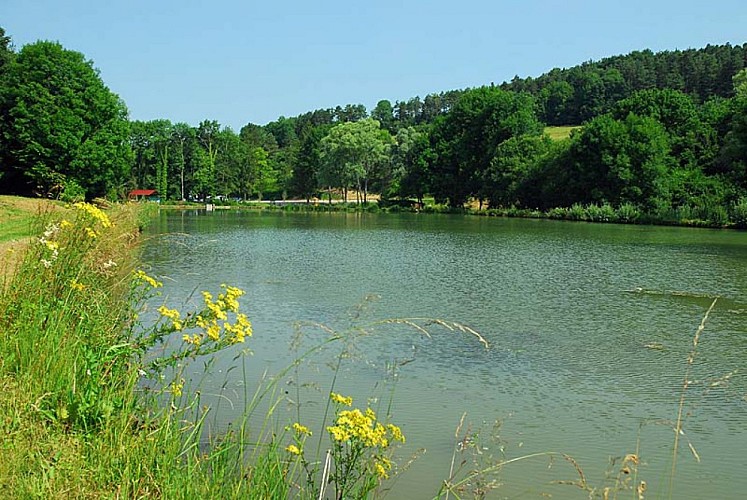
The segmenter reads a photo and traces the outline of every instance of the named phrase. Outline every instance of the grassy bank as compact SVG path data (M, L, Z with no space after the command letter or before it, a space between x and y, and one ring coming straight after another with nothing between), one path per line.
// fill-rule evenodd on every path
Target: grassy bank
M34 218L44 206L48 210L53 210L56 206L53 201L34 199L14 196L0 195L0 280L9 275L16 264L21 250L26 241L33 233Z
M291 496L314 499L324 490L336 497L364 497L376 491L393 471L392 453L396 442L405 440L399 429L370 408L353 408L351 399L333 392L327 403L327 426L312 433L328 434L328 452L315 459L303 448L312 431L298 421L284 428L268 424L278 401L273 395L277 378L256 383L256 394L248 399L245 413L232 432L219 436L208 435L204 423L210 408L201 404L199 391L191 390L184 366L227 349L240 353L252 334L251 322L240 311L241 290L224 284L218 291L202 291L203 306L188 312L173 309L158 295L163 284L138 268L135 256L143 214L156 206L123 205L104 212L91 204L79 203L65 209L44 211L33 219L33 233L14 272L8 276L0 298L0 330L4 335L0 352L0 498L284 498ZM247 422L265 398L271 405L261 429L250 431ZM145 303L162 302L150 324L141 324L138 316ZM326 343L342 339L333 334Z
M137 305L158 283L134 271L140 213L132 206L121 206L107 213L84 203L72 208L41 214L35 220L35 234L0 298L0 329L5 337L0 346L0 495L4 498L82 498L164 496L172 498L196 498L214 493L220 461L204 462L195 437L184 432L195 424L180 418L184 410L177 405L164 408L155 401L174 388L156 386L152 396L139 390L142 380L153 368L145 363L144 351L169 331L143 331L137 323Z

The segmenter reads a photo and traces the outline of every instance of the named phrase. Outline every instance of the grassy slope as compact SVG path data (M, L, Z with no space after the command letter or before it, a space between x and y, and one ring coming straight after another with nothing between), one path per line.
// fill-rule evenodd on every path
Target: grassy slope
M40 205L46 203L50 203L45 200L26 198L14 196L0 196L0 243L26 237L30 235L32 230L32 223L34 215L38 213Z
M13 196L0 195L0 280L10 272L17 260L16 258L26 239L32 234L34 217L40 212L42 206L51 204L48 200L28 198Z
M567 139L570 135L573 130L580 129L582 126L549 126L544 128L544 133L547 135L553 140L557 141L558 140Z

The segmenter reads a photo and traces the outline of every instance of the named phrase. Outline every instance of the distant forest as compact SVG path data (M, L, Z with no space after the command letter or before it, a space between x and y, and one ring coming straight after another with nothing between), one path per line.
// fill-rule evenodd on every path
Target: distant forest
M454 209L473 202L484 208L540 210L592 206L641 211L661 216L698 219L716 225L747 224L747 45L709 45L704 48L658 52L638 51L543 74L477 88L444 91L402 101L381 100L370 112L362 104L348 104L277 119L265 125L246 124L238 133L209 118L195 126L166 120L130 121L125 103L108 89L89 59L54 42L40 41L16 49L0 27L0 192L73 198L105 196L122 199L131 188L156 189L163 200L320 198L354 191L362 203L373 193L389 203L422 203L425 196ZM551 139L545 126L577 126L567 138Z

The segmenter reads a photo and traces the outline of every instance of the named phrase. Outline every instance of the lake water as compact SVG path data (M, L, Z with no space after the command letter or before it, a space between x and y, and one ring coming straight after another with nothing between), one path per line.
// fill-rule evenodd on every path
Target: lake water
M574 457L591 487L611 486L625 454L639 454L638 478L647 481L647 499L667 494L674 430L692 339L714 297L720 297L701 335L684 403L683 428L672 499L742 498L747 481L747 233L683 228L605 225L552 221L409 214L290 213L161 211L142 250L146 265L165 282L164 298L171 307L199 303L198 289L216 292L222 282L246 289L243 305L256 330L247 344L253 355L235 358L236 351L220 355L206 376L199 361L192 369L205 399L217 407L211 424L219 429L242 414L245 396L263 375L281 372L293 359L294 322L305 321L303 347L318 345L329 335L312 322L348 336L349 343L336 342L283 377L276 396L284 398L275 415L280 426L297 420L297 400L303 422L315 426L312 444L320 434L320 419L334 373L328 364L345 348L347 353L336 380L335 391L354 397L357 406L369 402L383 415L391 401L392 422L400 424L408 442L397 454L403 464L415 453L419 456L392 485L391 498L432 498L449 474L456 443L455 432L465 411L461 437L470 429L479 445L456 453L455 468L464 460L463 473L499 457L510 458L546 451L562 452ZM506 465L497 477L500 486L490 493L492 498L586 498L589 494L574 486L554 482L580 478L573 464L558 457L529 459ZM434 318L464 324L480 333L489 344L487 349L471 334L429 325L430 338L412 327L381 323L391 318Z

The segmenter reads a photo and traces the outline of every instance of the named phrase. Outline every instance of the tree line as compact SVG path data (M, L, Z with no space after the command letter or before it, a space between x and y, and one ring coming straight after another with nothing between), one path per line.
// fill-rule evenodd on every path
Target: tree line
M223 197L239 200L259 199L310 198L353 191L362 203L374 192L385 200L411 200L422 203L426 195L453 208L472 201L489 208L512 207L543 210L589 204L618 206L629 204L642 210L660 212L686 207L707 211L709 217L728 218L733 206L747 205L747 44L655 53L643 51L551 71L536 78L516 78L503 84L431 94L402 101L381 100L369 113L362 104L349 104L278 119L264 125L246 124L238 133L208 118L196 126L167 120L129 121L125 104L105 86L90 60L54 42L41 41L16 49L0 27L0 192L122 197L132 188L155 188L163 199L181 200ZM546 125L580 125L566 140L551 140L544 132Z

